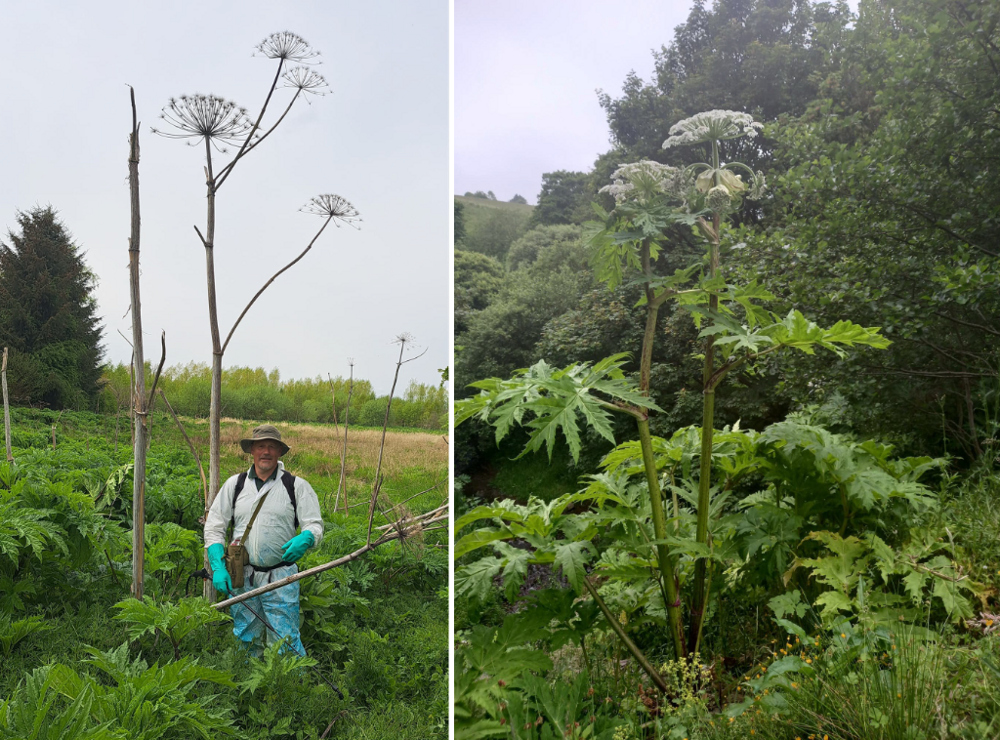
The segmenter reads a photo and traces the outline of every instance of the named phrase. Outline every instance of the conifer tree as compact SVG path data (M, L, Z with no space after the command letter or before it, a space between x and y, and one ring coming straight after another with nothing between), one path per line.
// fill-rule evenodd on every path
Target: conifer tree
M96 286L96 277L87 267L79 250L51 207L37 207L17 214L20 233L8 232L7 242L0 242L0 344L11 347L10 378L12 400L19 403L42 403L53 408L80 407L96 393L103 351L101 344L102 332L92 291Z

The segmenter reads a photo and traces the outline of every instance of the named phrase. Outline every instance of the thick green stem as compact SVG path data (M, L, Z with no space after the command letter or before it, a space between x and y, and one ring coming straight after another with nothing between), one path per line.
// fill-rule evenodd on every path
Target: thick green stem
M606 620L622 642L633 656L643 670L663 693L667 693L667 687L665 681L655 669L642 652L630 639L617 619L611 612L592 584L586 576L583 581L586 588L601 610Z
M704 623L704 615L703 613L698 621L698 629L693 648L690 654L695 655L700 653L701 642L702 638ZM713 568L709 568L707 576L705 588L706 596L706 602L711 591Z
M697 543L707 544L711 481L711 460L713 445L714 421L714 337L709 336L706 340L703 374L703 414L696 538ZM689 638L689 644L692 650L699 643L706 605L706 560L700 559L695 563L694 590ZM719 270L719 237L721 217L716 211L713 215L713 234L709 242L709 277L714 280ZM720 186L718 141L712 143L713 166L716 170L715 185ZM709 299L709 311L714 314L718 309L718 296L713 293Z
M671 634L677 659L684 657L685 651L678 585L675 579L675 566L668 547L663 541L667 536L665 516L663 511L662 496L654 460L648 421L637 422L650 497L655 537L660 541L657 547L658 562L666 600L666 606Z
M675 566L667 546L663 541L667 536L662 493L651 440L648 418L636 418L652 513L655 538L661 542L657 546L658 562L672 639L676 657L683 658L685 651L678 585L675 576ZM649 392L652 353L659 304L654 299L654 293L648 284L645 289L647 301L647 317L640 362L640 391L647 396ZM651 277L650 251L648 242L644 242L641 249L641 257L643 270L647 277Z
M652 352L654 344L659 303L655 302L654 292L647 284L645 291L647 300L647 314L640 359L640 370L639 387L644 396L649 394ZM648 245L644 243L642 250L642 260L644 271L649 278L651 271Z
M680 533L680 521L679 500L676 488L676 482L674 479L673 473L670 474L671 480L671 493L673 508L673 514L675 521L675 532L679 537Z
M704 395L700 465L699 495L696 530L696 542L707 543L710 498L711 466L713 443L714 403L714 390L708 390ZM694 650L698 642L704 616L706 595L706 561L700 558L695 565L694 591L689 638L690 649Z

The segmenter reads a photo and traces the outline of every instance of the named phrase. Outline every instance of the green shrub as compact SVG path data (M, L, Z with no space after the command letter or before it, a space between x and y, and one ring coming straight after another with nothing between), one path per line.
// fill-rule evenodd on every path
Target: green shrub
M388 396L368 400L361 408L356 417L356 423L361 426L376 427L381 427L385 419L385 414L388 403Z

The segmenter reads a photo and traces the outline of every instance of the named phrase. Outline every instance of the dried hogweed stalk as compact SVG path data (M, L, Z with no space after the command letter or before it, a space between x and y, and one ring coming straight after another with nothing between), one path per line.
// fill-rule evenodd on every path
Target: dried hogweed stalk
M352 226L355 221L361 223L361 219L358 212L350 202L336 194L323 194L313 198L300 209L304 212L332 219L339 228L339 221Z
M168 138L181 139L187 138L210 141L217 150L224 151L220 145L225 143L236 144L241 143L253 127L245 109L218 96L195 94L171 98L167 106L162 110L160 118L172 126L177 131L166 131L153 128L154 133ZM197 142L189 142L193 145Z
M278 59L283 61L307 64L313 63L314 59L319 56L319 52L315 50L301 37L291 32L286 31L272 34L257 45L257 52L270 59Z

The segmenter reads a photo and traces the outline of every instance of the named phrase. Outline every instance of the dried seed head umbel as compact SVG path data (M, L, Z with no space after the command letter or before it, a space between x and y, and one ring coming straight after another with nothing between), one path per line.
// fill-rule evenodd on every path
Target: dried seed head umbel
M390 517L395 515L395 520L389 519L393 530L397 533L400 546L411 555L418 559L422 556L424 547L423 526L421 522L414 520L412 512L406 506L401 506L389 513Z
M168 138L181 139L209 140L218 151L224 151L223 144L241 144L253 127L246 110L235 103L213 95L194 94L171 98L167 106L162 109L160 118L172 126L177 131L166 131L153 128L152 132ZM198 141L187 142L192 145L197 145Z
M322 63L314 61L319 56L319 52L315 50L301 37L288 31L271 34L256 46L257 53L271 59L278 59L284 62L294 62L304 64Z
M282 87L293 88L308 94L324 95L327 93L321 89L327 87L327 83L324 77L308 67L300 66L286 71L282 76L283 83Z
M336 194L324 194L311 198L299 211L332 219L339 228L338 221L359 229L360 227L354 226L354 222L362 222L358 212L350 202Z

